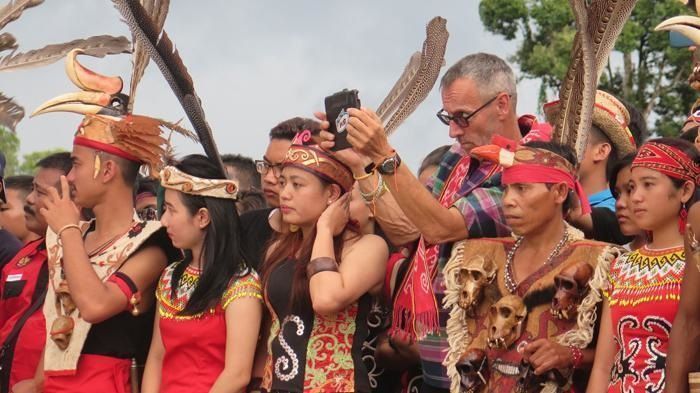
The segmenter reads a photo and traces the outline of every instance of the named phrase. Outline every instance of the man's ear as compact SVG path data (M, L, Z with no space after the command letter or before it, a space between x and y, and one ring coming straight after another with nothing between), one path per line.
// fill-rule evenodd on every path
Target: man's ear
M598 144L593 147L593 158L595 162L600 162L608 159L612 151L612 147L610 143L604 142Z
M564 183L557 183L552 185L551 189L554 194L555 202L559 204L564 204L569 194L570 188Z
M100 171L102 178L102 182L105 183L110 182L114 178L120 174L121 169L118 165L114 160L106 159L102 158L102 165Z
M498 114L501 116L505 116L510 112L512 104L512 97L505 93L501 93L499 97L497 98L495 103L497 108Z

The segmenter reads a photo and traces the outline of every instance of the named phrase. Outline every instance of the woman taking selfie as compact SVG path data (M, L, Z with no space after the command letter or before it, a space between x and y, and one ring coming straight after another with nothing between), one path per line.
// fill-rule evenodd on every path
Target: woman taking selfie
M360 350L367 334L367 319L372 295L381 291L388 254L386 243L377 235L365 234L349 222L349 195L354 181L352 171L318 148L302 144L310 141L310 134L305 132L298 135L286 156L280 178L280 208L285 229L274 238L267 252L263 270L263 284L265 300L272 319L263 385L270 392L369 392L368 374L362 362Z
M683 237L688 209L692 203L698 176L698 153L694 145L678 139L662 138L648 142L642 146L632 164L629 201L634 223L649 234L649 243L616 259L610 267L607 298L604 304L594 366L587 392L663 392L665 387L665 366L671 328L677 310L681 283L685 267L685 256L683 250Z
M161 184L165 189L165 209L161 221L174 245L184 251L184 259L167 267L161 277L156 292L158 304L153 337L144 375L143 392L243 392L249 381L262 312L261 290L258 276L249 266L242 252L239 235L240 225L234 202L237 191L236 183L229 180L203 155L186 156L178 165L164 168L161 174Z

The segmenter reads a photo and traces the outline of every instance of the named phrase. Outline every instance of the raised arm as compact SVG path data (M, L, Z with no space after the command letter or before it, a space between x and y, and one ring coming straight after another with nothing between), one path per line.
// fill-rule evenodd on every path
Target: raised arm
M63 245L63 267L66 278L71 291L71 296L84 320L91 323L97 323L107 319L125 310L128 305L127 297L117 284L108 281L104 283L93 269L84 246L81 232L77 228L79 217L78 209L70 199L69 187L65 176L61 176L62 193L60 197L54 188L50 188L51 199L41 211L52 230L60 232L60 240ZM166 264L167 258L162 249L156 246L145 246L138 251L131 255L119 271L125 275L134 283L139 292L146 293L147 289L152 288ZM144 296L144 302L153 300Z

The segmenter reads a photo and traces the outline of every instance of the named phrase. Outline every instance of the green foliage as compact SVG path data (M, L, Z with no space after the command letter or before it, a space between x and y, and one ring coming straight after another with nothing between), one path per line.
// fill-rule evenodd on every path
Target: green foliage
M600 88L610 92L630 103L639 109L647 122L654 121L654 125L651 129L660 135L677 135L682 124L698 94L686 82L692 67L691 53L686 49L670 48L667 32L654 32L654 27L666 18L690 12L678 0L656 0L652 1L639 1L616 44L612 55L613 61L604 71L600 81ZM568 67L570 53L575 33L574 19L568 2L559 0L480 0L480 15L486 29L509 40L520 40L520 45L515 55L509 59L520 67L521 78L540 79L542 83L541 97L546 93L555 97Z
M61 152L65 152L67 150L60 148L54 148L41 151L32 152L27 154L23 156L23 161L19 168L18 173L20 174L33 175L36 170L36 163L45 157L49 156L49 155Z
M12 132L4 127L0 126L0 151L4 154L6 161L6 166L4 172L5 177L15 175L18 167L18 153L20 142L16 135Z

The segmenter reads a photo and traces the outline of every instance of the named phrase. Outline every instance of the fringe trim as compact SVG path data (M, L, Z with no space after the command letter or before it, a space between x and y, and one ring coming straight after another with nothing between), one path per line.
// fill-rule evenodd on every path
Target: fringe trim
M450 258L443 270L445 282L445 295L443 299L443 307L450 310L450 315L446 325L447 339L449 346L448 352L443 364L447 369L447 375L450 379L450 391L454 393L458 393L460 389L461 378L456 368L456 364L472 340L472 337L468 329L466 321L467 316L465 310L458 306L460 291L457 282L457 277L464 260L464 250L467 239L454 244Z
M611 263L624 252L620 248L612 246L607 246L598 257L597 265L594 272L593 276L589 282L589 292L578 307L577 327L561 335L557 339L558 343L565 346L571 346L584 349L590 344L593 339L595 325L597 318L597 308L604 296L604 292L609 285L608 276ZM560 391L556 383L550 381L546 383L540 393L555 393ZM570 386L565 386L564 390L570 389Z

